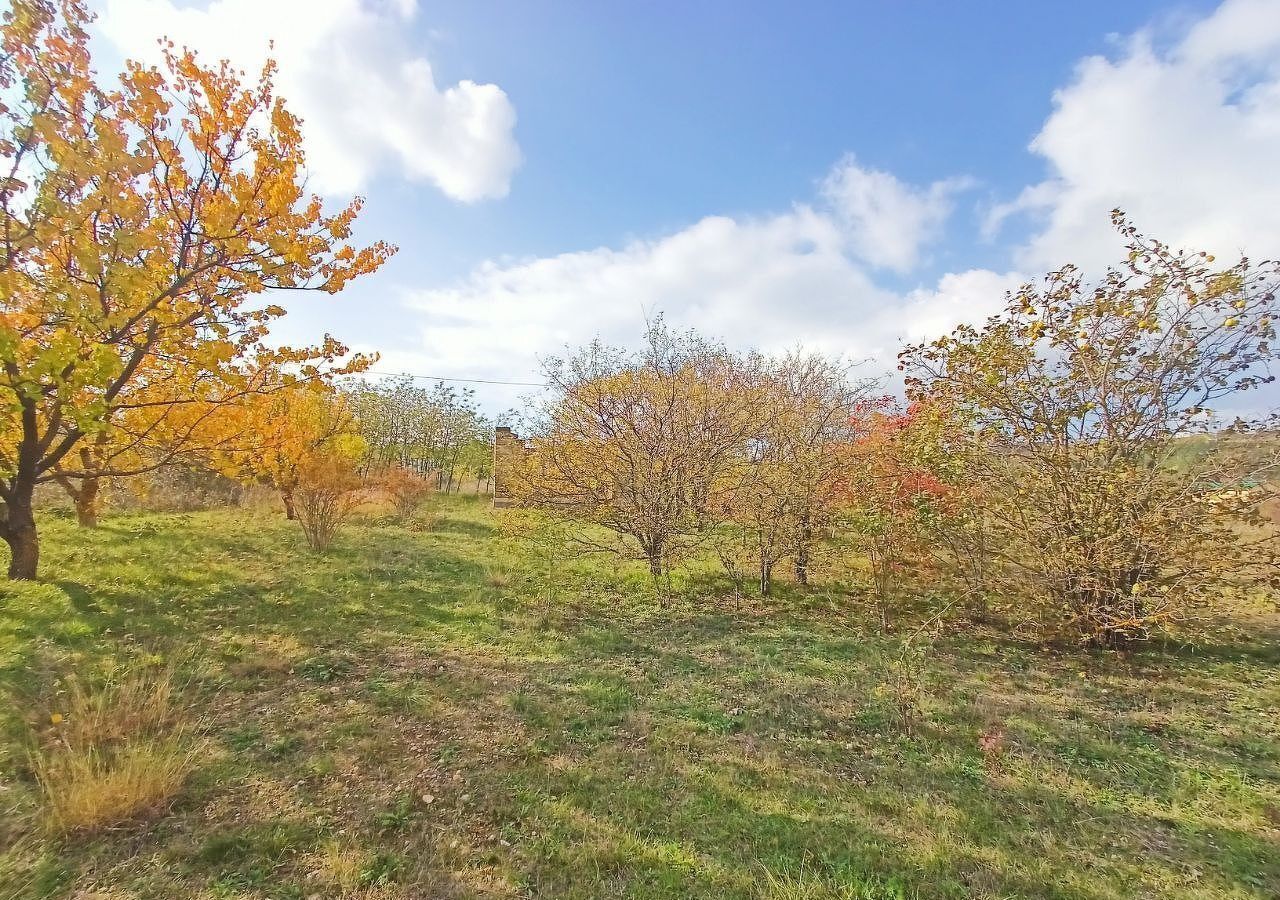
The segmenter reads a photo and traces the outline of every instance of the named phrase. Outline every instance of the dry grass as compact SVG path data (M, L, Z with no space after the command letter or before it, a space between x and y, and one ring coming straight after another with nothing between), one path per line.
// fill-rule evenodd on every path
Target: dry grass
M156 672L142 670L112 677L92 686L73 675L66 678L49 717L60 742L70 746L85 747L119 742L140 734L170 729L181 725L180 711L173 704L176 693L172 671L166 669Z
M370 854L360 848L331 838L323 844L311 857L312 869L311 876L317 880L339 889L344 896L361 887L370 862Z
M34 767L46 799L51 822L57 829L65 831L91 831L162 809L176 794L193 768L193 754L184 739L129 739L111 750L62 748L36 757Z
M160 672L134 672L91 687L73 676L58 697L57 708L49 712L31 755L31 767L42 790L50 825L60 831L92 831L162 809L174 798L193 769L197 747L192 728L182 717L170 669Z
M485 582L489 587L500 590L510 587L512 583L512 575L507 571L490 567L486 567L485 572Z

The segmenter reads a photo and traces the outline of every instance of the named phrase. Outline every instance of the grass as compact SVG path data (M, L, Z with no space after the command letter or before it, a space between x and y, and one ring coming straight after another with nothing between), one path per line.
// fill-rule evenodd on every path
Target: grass
M57 828L67 831L91 831L158 810L174 797L193 768L192 752L181 738L154 739L148 738L130 741L109 750L92 746L82 749L58 750L37 755L32 764L33 774L44 792L52 822Z
M30 770L42 793L49 827L62 832L93 831L164 809L175 796L194 767L197 745L175 699L171 670L154 671L142 670L107 679L90 687L74 676L68 677L57 692L53 705L31 728Z
M1087 654L972 628L941 632L912 666L910 735L903 726L900 636L878 636L865 600L854 591L782 589L770 602L738 599L710 569L689 575L666 604L655 602L641 570L592 559L557 563L552 593L543 556L506 537L481 502L441 497L411 527L372 515L343 531L327 556L311 555L294 526L267 514L237 511L112 517L91 534L58 517L45 521L44 583L0 587L0 683L11 697L0 727L0 896L169 898L448 897L647 898L1268 898L1280 895L1280 625L1275 609L1239 610L1198 646L1157 645L1132 654ZM95 684L120 667L176 666L185 688L180 718L201 724L208 746L162 816L87 832L56 833L39 825L47 806L28 754L30 720L46 713L67 672ZM929 618L927 595L901 622Z

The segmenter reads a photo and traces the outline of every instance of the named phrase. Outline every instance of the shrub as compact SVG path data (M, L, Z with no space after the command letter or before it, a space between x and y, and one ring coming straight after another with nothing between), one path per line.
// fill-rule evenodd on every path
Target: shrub
M349 519L350 515L363 499L360 492L362 484L350 460L336 455L318 456L299 468L298 483L293 495L298 517L308 544L313 550L321 552L329 548L340 526Z
M866 554L871 570L876 605L882 632L889 629L889 610L904 569L926 554L929 541L927 524L936 509L946 501L947 491L923 463L918 444L928 420L917 403L903 411L890 397L859 403L853 418L856 436L845 452L849 468L846 486L849 507L845 522L852 537Z
M173 799L194 767L198 744L175 702L172 672L137 673L90 687L74 677L67 680L65 691L47 717L31 756L32 768L43 794L50 823L60 831L91 831L159 810Z
M418 473L402 466L394 466L387 469L379 480L379 488L392 503L398 515L408 520L434 490L431 481Z
M1228 268L1212 268L1213 256L1178 251L1141 236L1116 213L1116 224L1129 243L1129 258L1096 285L1088 285L1071 266L1009 296L1006 310L980 329L964 325L939 341L907 348L900 357L910 395L950 410L962 427L954 432L952 448L965 457L964 477L983 487L977 517L993 554L990 576L1001 596L1021 599L1062 622L1083 640L1111 648L1139 638L1212 602L1242 578L1276 572L1276 532L1252 538L1245 533L1274 491L1268 484L1280 467L1273 416L1223 427L1212 407L1234 412L1256 406L1245 393L1273 380L1280 266L1243 260Z

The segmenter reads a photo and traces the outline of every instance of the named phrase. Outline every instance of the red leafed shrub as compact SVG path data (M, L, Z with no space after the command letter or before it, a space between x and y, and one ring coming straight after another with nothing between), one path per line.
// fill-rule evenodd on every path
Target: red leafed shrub
M934 421L918 403L903 410L893 398L886 396L858 403L853 422L856 436L847 449L847 475L844 485L851 529L871 563L875 597L882 629L888 629L889 609L897 578L907 567L907 562L924 556L929 522L937 517L949 499L949 488L931 472L929 452L934 440L930 428Z

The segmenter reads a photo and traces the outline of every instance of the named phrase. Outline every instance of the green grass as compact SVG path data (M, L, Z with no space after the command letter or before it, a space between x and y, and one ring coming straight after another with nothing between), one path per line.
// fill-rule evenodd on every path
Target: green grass
M689 578L665 606L654 600L640 571L592 559L563 564L549 598L544 563L504 535L481 503L442 497L423 530L372 517L347 529L327 556L311 555L291 522L247 512L115 516L91 533L53 516L44 521L44 583L0 588L0 684L9 696L0 727L0 897L205 898L413 897L674 898L1275 898L1280 892L1280 620L1273 613L1241 618L1197 649L1158 645L1131 655L1085 654L965 628L938 637L919 671L919 725L907 736L895 698L897 637L879 637L859 599L845 592L783 590L768 603L738 599L708 571ZM175 662L209 746L177 802L161 817L82 838L43 831L24 740L33 711L56 707L59 675ZM983 753L980 737L1001 728L1002 752Z

